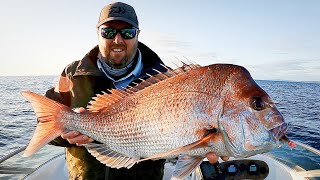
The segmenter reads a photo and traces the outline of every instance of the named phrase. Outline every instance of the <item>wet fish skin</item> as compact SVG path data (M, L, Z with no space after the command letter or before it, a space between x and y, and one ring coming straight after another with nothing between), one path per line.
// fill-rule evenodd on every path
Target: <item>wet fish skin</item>
M280 145L279 139L287 132L287 125L271 99L254 81L247 70L240 66L225 64L215 64L204 67L192 66L186 66L174 71L170 70L166 73L155 76L135 87L124 90L111 90L111 94L98 95L89 107L90 113L79 114L74 112L68 107L31 92L22 93L32 104L40 122L37 127L36 132L25 153L26 156L30 155L66 130L75 130L87 135L98 141L104 145L87 145L88 150L99 160L111 167L132 167L135 163L150 159L166 159L176 157L180 154L194 158L186 158L188 163L195 165L205 157L206 153L213 151L219 156L245 157L268 151ZM211 133L214 128L218 132ZM197 163L190 163L192 160Z

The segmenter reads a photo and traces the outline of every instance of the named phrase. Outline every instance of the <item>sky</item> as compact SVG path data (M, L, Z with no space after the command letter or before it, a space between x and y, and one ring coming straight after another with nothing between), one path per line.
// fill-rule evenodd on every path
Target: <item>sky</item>
M138 16L141 31L138 39L147 45L157 53L168 66L178 61L193 62L204 66L216 63L228 63L240 65L248 69L254 79L267 80L312 81L320 81L320 0L314 0L214 0L175 0L163 0L159 1L143 0L122 0L134 7ZM86 0L0 0L0 20L1 24L0 33L0 76L51 75L59 75L65 66L75 60L79 60L97 44L98 40L95 26L103 6L116 1Z

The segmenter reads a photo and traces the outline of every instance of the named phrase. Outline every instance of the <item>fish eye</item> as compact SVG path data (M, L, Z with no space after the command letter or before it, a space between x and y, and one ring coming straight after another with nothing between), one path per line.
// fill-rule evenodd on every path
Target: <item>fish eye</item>
M258 96L254 96L252 99L252 102L251 102L253 109L258 110L256 111L260 111L264 109L265 109L266 104L265 103L262 99L262 98Z

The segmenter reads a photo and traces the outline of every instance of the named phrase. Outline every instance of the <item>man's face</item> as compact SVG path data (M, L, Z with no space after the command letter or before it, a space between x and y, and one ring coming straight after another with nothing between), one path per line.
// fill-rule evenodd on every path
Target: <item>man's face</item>
M129 64L130 60L134 57L137 51L139 29L136 36L132 39L123 39L120 34L121 33L117 33L115 37L112 39L107 39L101 36L101 33L102 29L100 28L111 28L119 30L122 29L126 28L130 28L133 26L123 21L112 21L104 24L99 27L97 32L98 32L99 47L102 57L106 62L108 64L112 67L116 68L120 68L124 67Z

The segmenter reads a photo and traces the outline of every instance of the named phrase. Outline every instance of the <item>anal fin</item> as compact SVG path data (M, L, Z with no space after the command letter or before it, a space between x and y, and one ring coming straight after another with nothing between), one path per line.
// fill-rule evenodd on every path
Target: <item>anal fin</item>
M118 169L124 167L129 169L130 168L135 164L136 164L139 159L137 158L133 158L125 156L121 154L110 149L110 148L103 144L97 144L92 143L83 145L87 149L89 153L102 163L109 167Z

